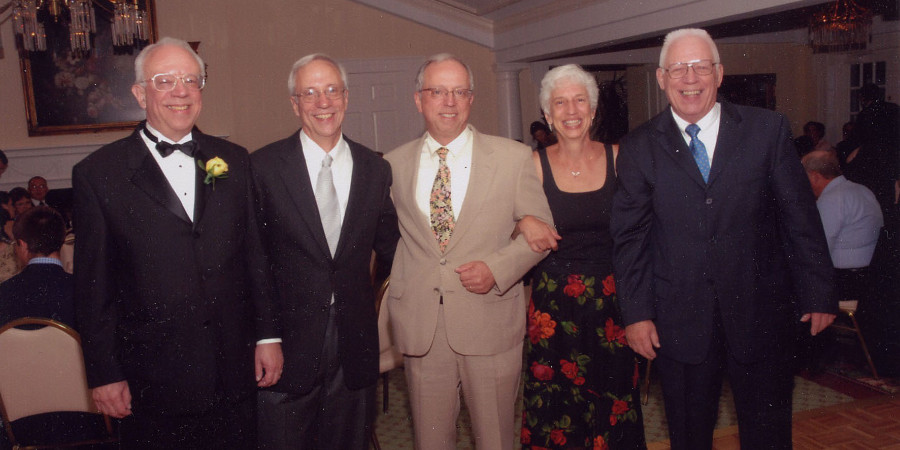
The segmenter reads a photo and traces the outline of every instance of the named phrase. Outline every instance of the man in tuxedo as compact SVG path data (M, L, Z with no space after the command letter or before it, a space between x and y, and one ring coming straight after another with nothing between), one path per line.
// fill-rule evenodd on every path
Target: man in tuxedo
M656 75L659 86L666 94L671 106L622 140L618 161L618 188L614 198L611 221L618 298L622 309L629 346L653 362L660 375L672 449L710 449L724 370L728 372L735 399L742 449L791 448L792 351L796 321L808 322L813 336L833 322L837 304L828 249L811 189L790 138L788 123L781 115L765 110L717 102L717 90L724 74L715 44L703 29L688 29L671 32L664 41Z
M375 384L378 377L379 351L374 292L370 270L373 250L375 254L376 282L381 283L389 273L399 235L395 210L390 197L391 175L389 164L369 149L343 136L341 127L348 101L347 74L341 65L326 55L312 54L299 59L291 69L288 86L292 106L302 125L300 130L251 154L259 202L259 219L271 270L277 333L285 352L284 375L279 383L259 393L259 444L263 449L365 449L374 416Z
M474 85L471 69L455 56L441 53L428 59L418 71L414 101L425 120L427 133L387 154L396 182L392 191L402 232L394 262L388 304L394 339L404 357L417 449L455 449L460 384L472 419L477 448L511 449L516 432L514 406L522 370L522 354L527 302L520 279L547 252L533 252L522 236L510 239L517 221L530 214L550 225L552 217L527 146L507 139L482 134L468 124Z
M257 340L274 337L274 326L265 294L265 266L255 214L248 152L240 146L200 133L194 126L201 109L205 75L203 62L185 41L167 38L144 48L135 60L136 81L131 91L148 118L130 136L98 149L74 167L75 218L79 232L76 248L76 316L83 343L88 381L99 410L121 420L121 437L125 448L255 448L256 385L267 386L276 383L282 367L279 343L257 344ZM206 163L211 160L228 164L224 176L220 169Z
M74 290L74 277L64 271L59 253L65 238L65 224L61 215L49 207L37 207L26 212L15 222L13 234L16 238L15 254L24 268L19 274L0 284L0 324L4 324L12 320L24 317L46 317L73 326L75 317L73 296Z

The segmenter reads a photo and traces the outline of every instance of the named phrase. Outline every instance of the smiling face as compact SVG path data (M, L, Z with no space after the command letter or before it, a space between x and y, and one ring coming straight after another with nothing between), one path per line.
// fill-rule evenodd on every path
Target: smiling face
M683 119L691 123L695 123L707 114L716 104L717 90L722 81L723 73L723 65L717 64L713 73L703 76L698 76L691 67L683 77L676 79L670 78L663 68L658 68L656 74L657 80L660 87L665 93L674 112ZM684 36L672 43L669 49L664 66L667 68L678 62L685 63L700 60L713 60L713 53L707 42L697 36Z
M593 111L591 107L589 95L585 86L580 83L567 79L558 81L550 96L550 110L545 116L548 122L556 131L559 140L575 140L585 138L589 133L593 118Z
M133 85L132 92L141 107L145 109L148 123L166 137L177 142L191 131L200 113L202 106L201 90L188 89L180 79L172 91L160 91L155 88L152 81ZM199 76L201 70L195 58L184 48L173 46L161 46L150 54L145 61L143 79L148 80L156 74L167 73L182 76L190 74Z
M345 89L339 69L326 60L314 60L295 71L295 94L312 89L318 92L313 101L308 103L295 96L291 97L294 113L300 118L304 132L325 151L330 151L337 143L341 136L341 126L347 106L348 92L344 91L340 98L332 99L323 94L329 86L340 89Z
M429 91L415 93L415 102L418 109L425 119L427 131L440 145L446 145L460 135L466 127L474 96L458 98L452 94L434 98ZM445 91L459 89L467 90L471 86L467 70L463 65L454 60L446 60L429 64L424 71L422 89L428 89L438 88Z

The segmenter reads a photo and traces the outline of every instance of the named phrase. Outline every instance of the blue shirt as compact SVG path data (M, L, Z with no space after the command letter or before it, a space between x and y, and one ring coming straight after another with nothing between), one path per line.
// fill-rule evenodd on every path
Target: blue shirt
M833 266L840 269L859 268L869 266L883 222L881 209L873 193L865 186L849 181L842 175L831 180L825 187L817 200L817 205L825 231Z

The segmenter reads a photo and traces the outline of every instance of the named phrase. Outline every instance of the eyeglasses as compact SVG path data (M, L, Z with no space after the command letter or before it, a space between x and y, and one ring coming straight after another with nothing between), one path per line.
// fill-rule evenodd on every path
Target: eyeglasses
M695 74L699 76L703 76L710 75L713 71L714 66L718 65L719 63L708 60L695 60L684 63L680 62L675 63L664 69L670 78L677 79L684 77L688 72L689 68L692 68Z
M338 100L343 98L344 94L347 90L344 88L333 86L328 86L322 92L312 88L302 90L301 92L291 95L304 103L310 103L314 102L322 95L331 100Z
M450 90L441 88L424 88L419 92L429 92L431 98L437 100L452 94L455 99L466 99L472 96L473 92L472 90L459 88Z
M162 74L157 74L144 82L151 81L154 88L159 91L165 92L174 90L177 84L178 80L181 80L186 89L197 91L202 90L205 86L206 78L195 74L188 74L180 76L168 73L160 73Z

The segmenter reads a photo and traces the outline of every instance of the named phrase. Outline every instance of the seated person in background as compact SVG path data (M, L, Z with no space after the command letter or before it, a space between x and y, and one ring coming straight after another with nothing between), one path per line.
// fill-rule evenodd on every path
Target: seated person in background
M45 178L38 176L33 176L28 182L27 189L30 195L33 206L50 206L46 201L47 194L49 191L48 184Z
M25 267L21 273L0 284L0 324L22 317L46 317L72 326L74 322L74 277L63 270L59 257L59 252L65 238L65 225L63 219L59 213L49 207L38 207L28 211L21 216L14 226L14 235L16 239L15 255Z
M794 139L794 144L798 153L798 155L802 157L812 151L814 147L812 140L809 136L804 135L798 137Z
M548 125L540 121L533 121L530 126L530 133L533 139L533 148L538 149L543 149L556 143L556 138Z
M15 212L12 199L7 192L0 192L0 283L10 278L19 272L21 269L15 256L13 241L13 233L12 229L14 224Z
M14 218L20 215L33 207L30 194L25 188L17 187L9 191L9 194L14 206L15 214Z
M809 121L804 126L804 135L809 137L811 139L813 146L813 150L833 150L832 146L828 141L824 139L825 131L825 125L819 122Z
M854 133L854 122L846 122L842 127L842 140L835 145L838 159L842 169L843 170L848 157L855 149L859 147L859 139Z
M11 199L8 193L4 191L0 191L0 241L8 243L12 243L12 226L15 213L14 207Z
M884 223L881 209L874 195L867 187L847 180L842 174L835 152L816 150L803 157L802 163L810 180L825 232L841 299L858 299L864 296L866 288L870 284L868 267L871 261L881 229Z

